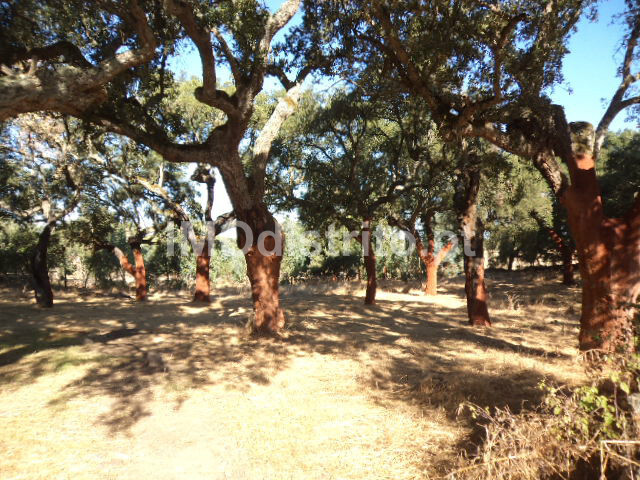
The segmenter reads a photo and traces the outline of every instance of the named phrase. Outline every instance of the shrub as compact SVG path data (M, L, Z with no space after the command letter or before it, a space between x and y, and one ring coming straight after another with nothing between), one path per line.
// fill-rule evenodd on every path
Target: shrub
M605 479L610 478L637 478L640 466L640 394L637 389L640 378L640 354L616 354L589 360L589 375L592 380L589 384L572 390L549 385L545 381L540 384L545 393L542 403L537 410L516 415L505 409L490 410L471 404L463 404L460 408L469 410L474 418L485 427L485 439L474 458L461 458L459 467L446 475L448 479L501 479L526 480L583 478Z

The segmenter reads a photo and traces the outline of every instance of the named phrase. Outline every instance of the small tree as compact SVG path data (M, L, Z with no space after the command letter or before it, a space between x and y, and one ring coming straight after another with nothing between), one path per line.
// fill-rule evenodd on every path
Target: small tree
M301 110L296 126L292 130L292 138L285 137L286 146L276 151L281 157L281 173L289 177L294 169L293 177L299 181L289 184L289 189L280 191L282 205L297 207L303 221L314 228L326 227L330 222L338 222L346 228L361 245L367 278L365 304L374 304L377 286L376 259L373 243L374 223L386 217L385 209L401 195L417 187L414 178L421 164L413 164L401 147L403 140L399 125L392 116L382 92L364 93L359 88L351 91L340 91L328 99L324 106L322 100L310 99L310 103ZM287 185L283 179L278 184Z
M30 255L29 270L31 274L36 301L39 306L49 308L53 306L53 296L48 268L48 250L53 229L70 213L75 209L81 197L82 190L88 180L83 162L82 152L76 147L74 135L67 124L54 118L31 114L22 116L11 123L10 132L7 137L9 147L2 150L2 167L5 184L0 191L0 207L5 214L24 224L44 223Z

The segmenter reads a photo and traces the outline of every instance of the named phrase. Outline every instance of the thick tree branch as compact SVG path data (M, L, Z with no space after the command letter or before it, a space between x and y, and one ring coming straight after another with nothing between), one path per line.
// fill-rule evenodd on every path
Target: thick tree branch
M475 115L483 112L498 104L503 100L502 85L502 76L504 49L508 43L509 39L519 23L526 19L524 13L511 18L501 31L495 45L491 46L494 63L493 70L492 87L493 91L491 97L476 101L464 107L461 112L457 121L459 126L463 126L473 119Z
M59 41L44 47L39 47L28 50L24 49L12 52L11 58L1 62L9 67L19 61L50 61L62 56L65 63L86 69L94 67L94 65L86 59L77 46L67 41Z
M186 32L197 48L201 63L203 79L203 86L196 89L195 96L199 101L215 108L219 108L230 117L237 117L240 113L231 98L224 92L217 89L216 65L210 31L202 26L194 11L192 6L180 0L166 0L167 10L179 20Z
M188 163L192 162L205 163L210 163L215 160L215 156L211 155L212 145L216 145L215 129L206 143L200 143L178 144L169 139L164 132L160 131L150 133L134 125L125 122L108 113L101 112L92 116L83 115L84 118L99 126L100 126L111 132L128 137L136 142L146 145L161 155L167 161L175 163Z
M427 103L434 115L442 109L441 103L437 97L431 91L425 82L419 70L411 59L409 54L395 32L389 13L379 0L373 0L372 3L374 13L383 29L383 36L387 42L388 46L393 54L395 59L403 68L412 89L416 91Z
M26 73L4 66L3 71L6 75L0 76L0 122L22 113L37 111L56 111L73 115L79 115L106 100L107 96L104 86L115 77L132 67L146 63L153 58L157 42L141 8L135 0L129 4L130 17L141 44L139 48L125 51L101 62L96 66L91 66L78 57L79 52L70 53L78 48L65 44L49 50L35 49L30 70ZM38 68L37 55L48 56L50 61L58 51L67 57L71 54L70 62L53 70L49 68Z
M179 220L186 222L190 222L190 218L188 214L178 203L174 202L168 192L161 186L150 182L142 177L136 176L131 180L142 186L150 192L163 199L170 209L175 213Z
M270 48L271 42L276 33L284 27L297 12L300 4L300 0L287 0L281 5L280 9L269 17L265 29L265 33L261 41L261 48L263 52Z
M242 98L242 102L244 105L244 110L248 111L255 95L261 90L266 72L270 62L269 56L271 51L271 43L276 33L284 27L295 14L298 10L300 4L300 0L286 0L277 12L269 16L265 26L265 31L258 45L258 49L250 76L249 87L239 94Z
M302 82L298 82L280 98L273 112L261 131L255 143L252 154L253 156L251 180L253 184L254 190L253 194L255 198L262 198L265 188L265 171L272 145L279 132L282 125L294 112L297 107L300 98L302 94Z

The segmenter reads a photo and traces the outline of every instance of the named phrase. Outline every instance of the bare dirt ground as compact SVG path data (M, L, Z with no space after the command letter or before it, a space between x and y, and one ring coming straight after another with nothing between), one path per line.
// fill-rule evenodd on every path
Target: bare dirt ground
M284 288L283 300L290 324L283 340L248 339L242 330L250 309L247 288L218 288L211 306L201 307L187 301L188 297L155 293L145 305L106 295L95 298L81 293L57 293L55 309L43 311L11 289L0 290L0 479L22 479L209 479L407 479L436 478L449 472L456 456L480 439L470 416L456 413L461 402L469 401L488 406L508 406L515 410L532 407L540 399L539 381L579 384L583 379L576 348L578 289L560 286L558 279L495 273L489 283L494 328L474 329L466 326L461 282L452 281L442 287L440 296L431 299L399 282L383 284L376 305L366 309L362 302L363 293L356 284L311 284Z

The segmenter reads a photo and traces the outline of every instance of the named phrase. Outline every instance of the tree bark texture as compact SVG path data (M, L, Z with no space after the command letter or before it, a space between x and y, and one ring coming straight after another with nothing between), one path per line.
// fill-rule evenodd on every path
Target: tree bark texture
M132 243L131 245L134 255L135 266L131 264L128 258L120 248L113 246L111 248L114 254L117 258L123 270L131 275L135 279L136 293L136 301L145 301L147 297L146 272L140 244Z
M210 248L208 236L204 238L202 250L196 257L196 279L194 296L193 301L198 302L208 303L211 301L210 296ZM205 185L207 193L207 198L204 211L208 229L212 220L211 212L213 207L214 197L215 178L213 170L208 166L200 166L192 176L192 180L196 181Z
M484 251L483 247L484 237L483 239L484 231L481 221L476 219L475 229L467 228L467 234L468 242L471 250L476 255L464 255L465 291L467 302L467 310L469 323L474 326L491 326L491 323L488 310L488 298L485 280Z
M478 215L477 206L481 175L478 164L463 165L461 177L457 186L456 199L456 205L460 227L462 232L461 243L464 249L465 292L467 301L468 322L474 326L492 326L488 310L488 297L485 282L484 254L483 243L484 230L481 220Z
M244 223L250 228L253 239L250 243L245 232L241 227L237 229L238 246L244 249L247 272L251 287L253 306L253 316L251 324L251 329L254 334L265 336L277 336L285 326L285 317L284 312L280 305L279 288L279 280L284 244L284 235L277 227L277 222L263 203L258 208L242 211L236 210L236 218ZM259 241L262 233L263 239Z
M210 278L209 274L210 268L210 256L208 240L205 238L202 250L202 252L196 256L196 274L195 291L193 300L196 302L210 303Z
M130 245L132 249L135 263L135 271L134 275L136 288L136 301L145 301L147 298L147 290L146 271L141 246L141 244L133 241Z
M623 218L609 218L604 215L603 204L595 168L595 161L592 155L594 138L593 129L590 124L572 124L572 156L564 161L568 165L571 184L560 194L560 200L567 209L570 228L575 241L582 282L582 308L579 341L582 350L601 349L608 351L632 347L633 321L636 310L634 306L640 293L640 195Z
M415 228L413 233L419 257L424 265L426 270L425 294L432 296L437 295L438 277L438 269L442 260L450 251L453 247L454 243L450 242L441 248L441 249L436 255L435 250L435 236L429 218L425 218L423 222L426 234L428 247L426 249L418 231Z

